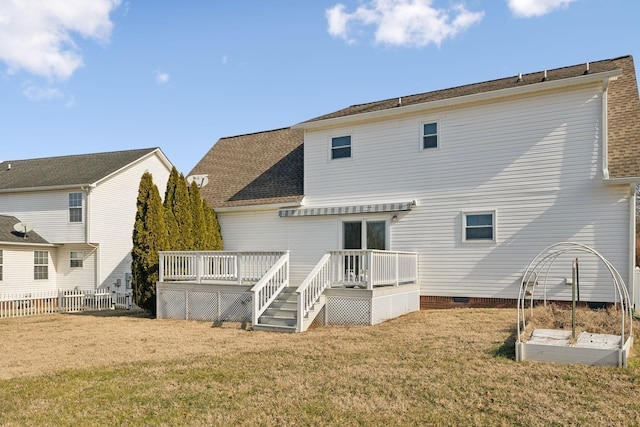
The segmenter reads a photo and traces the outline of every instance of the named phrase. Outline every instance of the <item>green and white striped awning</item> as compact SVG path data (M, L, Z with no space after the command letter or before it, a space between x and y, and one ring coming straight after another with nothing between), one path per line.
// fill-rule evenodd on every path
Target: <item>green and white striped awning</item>
M411 210L415 205L415 201L409 201L411 202L387 203L380 204L360 205L339 206L331 207L303 208L297 209L279 209L279 217L313 216L328 215L362 214L369 213L394 212Z

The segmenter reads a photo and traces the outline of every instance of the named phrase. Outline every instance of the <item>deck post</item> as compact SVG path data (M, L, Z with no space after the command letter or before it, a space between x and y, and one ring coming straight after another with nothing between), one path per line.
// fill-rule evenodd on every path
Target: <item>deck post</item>
M161 252L159 252L159 281L162 282L164 281L164 259L165 255Z
M196 277L196 281L197 283L201 283L202 277L202 254L198 253L196 253L195 255L194 253L195 261Z
M400 270L399 261L399 253L396 252L395 255L395 285L396 287L399 286L399 268Z
M373 261L374 257L373 255L373 251L368 251L367 250L366 255L368 258L368 267L369 271L367 283L367 289L372 291L373 287L373 278L374 268Z
M238 253L237 255L236 253L236 272L238 285L242 285L242 268L241 257L242 255Z

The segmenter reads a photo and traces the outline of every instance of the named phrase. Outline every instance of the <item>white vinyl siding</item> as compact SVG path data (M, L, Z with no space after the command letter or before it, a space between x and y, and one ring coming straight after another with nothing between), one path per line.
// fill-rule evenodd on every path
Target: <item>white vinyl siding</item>
M0 249L0 281L4 280L3 279L3 262L4 264L3 257L3 251L4 250Z
M51 250L48 281L40 280L34 285L33 272L33 253L29 258L19 257L25 281L14 276L12 263L12 283L20 283L17 289L29 289L34 291L56 289L72 289L76 287L88 290L112 285L118 281L124 286L131 263L131 232L135 218L137 194L141 176L146 170L151 173L161 195L164 193L170 170L157 155L153 154L128 166L99 182L87 192L58 190L0 194L0 205L5 215L13 215L23 222L33 224L35 231L50 243L60 245L59 254ZM82 222L70 222L70 192L82 194ZM70 251L84 251L83 268L71 268ZM6 283L10 272L5 268L4 274ZM9 265L7 253L5 248L5 265Z
M56 252L55 248L49 248L49 253L48 280L34 280L34 250L40 250L42 249L27 245L23 246L9 245L2 248L3 257L3 280L0 284L0 299L3 295L48 291L56 290L57 280L57 276L54 261L56 258Z
M625 279L631 277L628 266L629 234L629 185L602 185L601 90L595 87L583 87L569 91L534 96L438 112L439 137L447 140L447 150L438 150L437 156L415 156L416 131L424 120L424 114L349 126L349 131L357 133L359 145L366 146L350 163L326 163L326 137L340 133L340 128L306 131L304 149L304 181L305 207L369 204L417 200L417 206L408 212L399 214L398 222L390 223L389 250L419 251L419 274L422 295L517 298L522 271L539 251L556 242L573 241L592 246L611 262ZM486 206L499 211L499 222L494 244L463 244L462 212L475 212L477 206ZM613 301L609 287L597 287L594 280L581 291L584 297L597 301ZM570 298L570 293L559 297Z
M49 242L56 243L85 242L85 223L69 223L69 191L56 191L44 191L0 194L0 204L3 210L3 214L15 216L21 221L33 225L33 230Z
M89 212L91 229L87 240L99 248L92 248L92 253L100 258L98 279L97 287L113 286L119 280L124 288L126 275L130 272L132 243L131 236L135 220L138 189L141 176L146 170L152 174L154 183L158 188L160 194L163 198L170 171L160 160L157 156L153 155L127 167L108 179L103 181L89 193ZM92 288L95 281L94 276L90 281ZM89 251L85 249L85 256ZM84 271L88 268L85 264Z
M84 244L67 244L59 249L56 266L58 286L59 289L72 289L76 288L84 290L93 290L96 286L96 259L97 249L91 246ZM72 267L72 253L82 253L82 267Z

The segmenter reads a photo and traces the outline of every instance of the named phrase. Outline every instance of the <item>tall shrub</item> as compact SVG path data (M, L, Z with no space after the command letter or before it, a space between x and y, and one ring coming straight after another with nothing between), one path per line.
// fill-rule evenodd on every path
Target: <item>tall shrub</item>
M134 297L137 305L154 315L156 314L156 283L159 277L159 251L169 250L164 210L157 186L153 182L152 175L146 171L141 178L137 201L137 209L132 238L133 243L131 268Z
M206 227L204 243L204 250L223 250L223 242L220 227L215 210L209 206L207 202L203 198L202 203Z
M206 228L205 217L203 207L203 202L199 188L195 181L193 181L189 187L190 211L191 209L192 221L193 249L196 250L206 250L205 244L206 236Z
M165 217L167 224L169 239L170 249L178 251L188 251L194 249L193 240L193 222L190 202L187 184L183 174L178 174L177 169L173 166L167 186L164 203Z

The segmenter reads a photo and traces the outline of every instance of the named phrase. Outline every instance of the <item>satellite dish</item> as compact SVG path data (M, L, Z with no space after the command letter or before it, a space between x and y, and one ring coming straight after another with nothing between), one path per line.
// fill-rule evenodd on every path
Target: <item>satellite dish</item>
M14 230L19 233L26 235L28 232L33 230L33 226L34 225L26 223L21 222L14 224Z
M201 188L207 185L208 183L208 174L204 174L200 175L191 175L186 178L187 182L191 185L191 183L195 181L197 186Z

